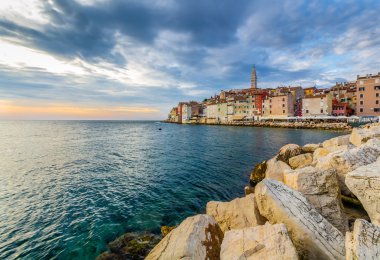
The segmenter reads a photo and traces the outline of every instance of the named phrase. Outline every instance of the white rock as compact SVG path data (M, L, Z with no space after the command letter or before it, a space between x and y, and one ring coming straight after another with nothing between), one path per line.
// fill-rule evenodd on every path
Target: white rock
M290 188L284 184L274 180L265 179L255 187L255 197L261 214L269 220L271 224L282 223L286 225L293 243L297 249L297 251L301 258L308 259L344 259L345 254L344 243L344 237L340 231L331 224L320 214L316 210L301 193Z
M380 228L362 219L357 219L355 222L353 232L348 232L346 235L346 260L376 259L380 259Z
M355 145L358 146L359 146L366 142L370 139L372 138L376 138L380 137L380 125L376 124L371 125L371 126L363 128L354 128L352 131L350 138L350 142Z
M316 168L325 169L336 169L338 174L338 178L343 195L351 195L351 193L345 184L345 178L347 173L352 171L361 166L365 165L370 164L376 161L380 154L380 139L371 139L366 143L360 146L346 151L338 152L334 152L327 155L323 157L318 158L315 164Z
M214 217L223 232L233 229L238 229L247 227L251 227L264 224L266 220L260 214L258 210L256 200L255 202L254 194L250 194L245 197L241 198L237 198L229 202L223 202L211 201L207 203L206 209L206 213L211 216Z
M339 184L337 178L336 171L332 169L330 170L322 170L310 166L304 168L298 169L284 174L284 183L293 189L302 193L321 215L337 228L344 234L348 229L348 221L344 212L344 209L341 201Z
M379 226L380 226L380 158L375 162L368 165L359 167L353 171L347 174L345 182L351 192L359 199L369 216L371 220L371 222Z
M306 154L301 154L290 158L289 160L289 164L293 169L297 168L301 168L312 164L313 160L313 157L311 153L304 153Z
M341 146L345 146L349 145L350 141L350 135L343 135L345 136L340 136L327 140L323 142L323 148L327 148L327 149L331 147Z
M220 253L221 260L259 259L263 260L268 259L283 259L288 260L299 259L295 248L290 239L285 224L270 225L268 222L266 225L241 229L232 230L225 233L225 236L221 248L221 255Z
M223 238L223 234L213 217L206 215L198 215L191 217L189 217L183 221L180 225L163 238L153 249L145 259L159 259L163 260L180 259L218 259L220 255L220 248Z
M318 148L314 151L313 156L313 164L316 164L320 158L327 156L331 151L325 148Z
M291 170L290 166L284 162L282 161L277 160L276 157L273 158L267 161L267 168L265 174L265 178L279 180L279 181L283 181L283 176L286 171Z

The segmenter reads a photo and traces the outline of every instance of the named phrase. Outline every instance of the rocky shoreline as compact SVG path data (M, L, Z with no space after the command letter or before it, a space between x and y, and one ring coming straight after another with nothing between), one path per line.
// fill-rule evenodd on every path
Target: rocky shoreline
M235 199L229 202L211 201L206 204L206 214L201 214L186 218L179 226L171 228L165 227L162 232L165 236L151 251L152 245L149 241L149 250L140 250L144 253L150 251L145 259L290 259L380 259L380 123L352 129L352 133L327 140L319 144L309 144L302 146L291 144L283 146L276 156L255 166L250 175L250 183L245 189L245 197ZM142 259L145 255L127 258L113 254L113 258L105 253L100 259ZM128 249L125 243L120 244Z
M351 130L353 127L346 123L338 123L316 122L311 121L309 122L271 122L265 121L267 122L261 121L239 121L241 122L236 122L214 123L189 123L187 124L200 125L212 125L233 126L237 126L258 127L262 127L285 128L308 129L329 130ZM168 121L162 121L168 123L173 123L178 124L180 123Z

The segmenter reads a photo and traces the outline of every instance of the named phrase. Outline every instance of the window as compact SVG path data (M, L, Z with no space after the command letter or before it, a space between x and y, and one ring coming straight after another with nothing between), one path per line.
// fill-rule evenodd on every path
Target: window
M323 109L322 110L321 108L320 113L323 113Z
M306 110L306 113L309 113L309 110Z
M360 85L363 85L364 83L362 79L360 82Z
M376 100L376 104L379 104L379 100Z
M268 107L271 108L271 105Z
M272 102L271 98L270 100L270 104Z
M380 83L380 79L375 79L375 83Z
M360 98L363 98L365 96L362 94L360 94Z
M380 108L374 108L374 112L380 112Z
M360 112L363 112L363 108L360 108Z
M374 89L376 90L380 90L380 86L375 86Z
M283 98L282 101L285 102L285 98Z
M270 115L272 112L273 111L270 111Z
M380 95L379 93L376 93L376 97L379 97Z
M285 110L283 110L283 114L285 114Z
M361 87L360 86L359 91L364 91L365 89L365 87Z
M285 107L285 104L283 104L282 107Z
M360 101L360 105L363 105L363 101Z

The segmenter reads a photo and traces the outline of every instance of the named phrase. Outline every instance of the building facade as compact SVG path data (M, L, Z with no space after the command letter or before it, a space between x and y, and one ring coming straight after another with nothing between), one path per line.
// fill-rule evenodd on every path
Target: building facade
M380 116L380 71L377 75L368 74L362 77L358 75L356 84L357 106L356 112L358 116Z
M325 93L327 94L321 94L310 96L305 96L302 101L302 116L328 116L332 114L332 98L330 93Z
M284 117L282 118L290 117L294 116L294 107L293 96L289 91L288 93L284 93L275 95L270 95L266 97L263 101L262 110L262 117Z

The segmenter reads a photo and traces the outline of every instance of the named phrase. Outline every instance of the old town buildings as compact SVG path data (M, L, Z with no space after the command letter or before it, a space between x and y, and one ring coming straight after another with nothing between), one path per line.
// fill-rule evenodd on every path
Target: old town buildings
M303 88L300 86L284 86L273 88L257 88L257 76L255 66L253 66L251 77L250 88L240 89L222 90L219 94L199 102L194 101L184 102L180 102L176 107L172 108L168 116L168 121L180 123L202 123L221 124L235 121L274 120L304 118L318 118L322 119L338 117L348 117L354 115L365 117L380 117L380 72L375 75L369 74L365 76L357 76L357 80L353 82L347 82L337 83L333 86L329 88L320 88L314 87Z

